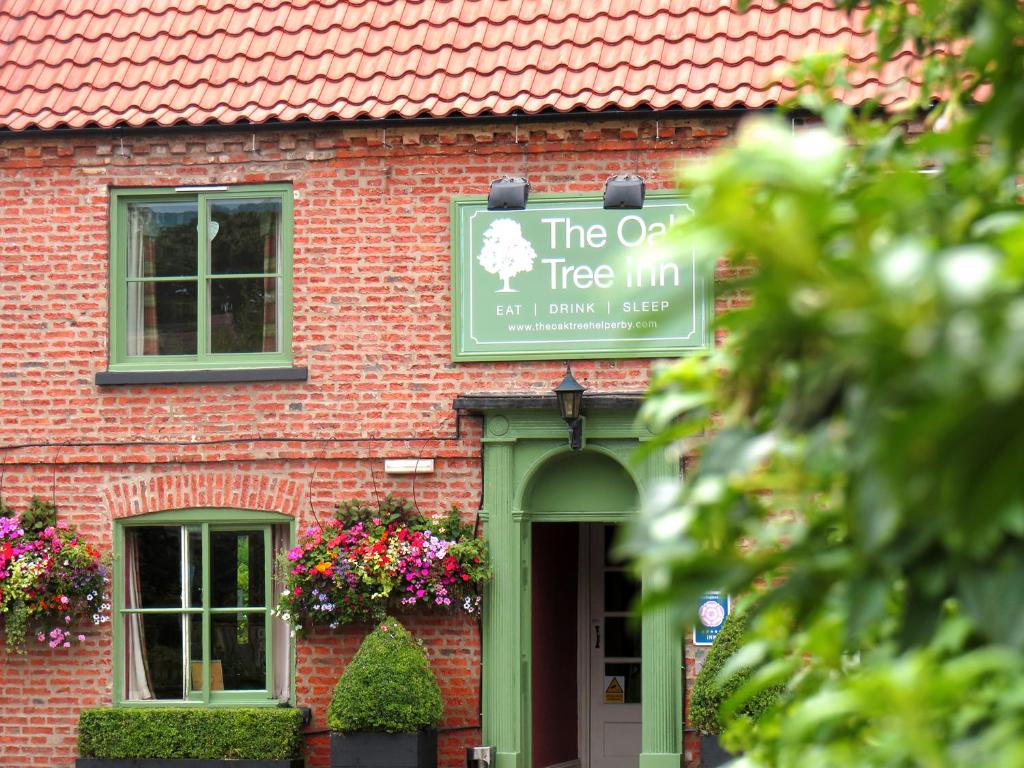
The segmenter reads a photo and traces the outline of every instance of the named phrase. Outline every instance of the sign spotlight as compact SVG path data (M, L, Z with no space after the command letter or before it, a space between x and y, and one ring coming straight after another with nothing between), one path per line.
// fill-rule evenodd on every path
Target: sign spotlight
M641 176L634 174L625 174L610 177L605 184L603 199L603 208L608 209L642 209L645 197L645 182Z
M487 210L521 210L525 209L531 185L525 177L511 177L505 176L491 182L487 202Z

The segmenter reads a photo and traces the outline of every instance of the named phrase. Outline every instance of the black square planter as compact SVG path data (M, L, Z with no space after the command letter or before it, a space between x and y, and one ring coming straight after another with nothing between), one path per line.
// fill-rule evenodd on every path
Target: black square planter
M304 768L304 759L272 759L268 760L248 759L233 760L170 758L78 758L75 764L76 768Z
M722 748L717 735L713 735L701 734L700 739L701 749L700 756L702 768L717 768L726 764L737 757Z
M437 768L437 733L435 729L416 733L346 733L332 732L330 738L330 768Z

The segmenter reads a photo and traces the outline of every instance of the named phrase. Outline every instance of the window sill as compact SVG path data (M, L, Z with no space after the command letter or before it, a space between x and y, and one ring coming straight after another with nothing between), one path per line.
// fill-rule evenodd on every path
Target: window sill
M118 708L139 709L153 708L196 709L281 708L296 708L302 710L309 709L302 707L294 707L290 702L272 698L262 699L238 699L226 701L193 701L170 699L131 700L123 699L115 700L113 706ZM305 711L302 715L305 719Z
M281 367L276 368L226 369L142 371L100 371L96 373L95 382L97 386L108 386L154 384L190 384L301 381L308 381L308 367Z

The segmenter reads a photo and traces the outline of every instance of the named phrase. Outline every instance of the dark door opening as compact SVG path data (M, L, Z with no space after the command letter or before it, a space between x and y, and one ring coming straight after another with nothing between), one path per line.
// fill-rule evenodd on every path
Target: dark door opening
M579 728L578 590L580 529L578 523L536 523L532 527L532 763L533 768L570 764L578 760Z

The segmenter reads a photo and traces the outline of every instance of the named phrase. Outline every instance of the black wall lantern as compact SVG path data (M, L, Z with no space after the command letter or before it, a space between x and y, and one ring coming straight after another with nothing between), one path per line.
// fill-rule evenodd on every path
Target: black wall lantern
M525 209L530 188L530 184L526 178L516 178L504 176L491 182L487 202L488 210L520 210Z
M642 209L645 197L645 184L643 178L636 174L615 175L606 181L603 199L603 208L608 209Z
M560 384L553 391L556 395L561 416L569 426L569 442L571 450L581 450L583 442L583 420L581 414L583 392L587 390L573 377L570 366L567 362L567 368L565 376Z

